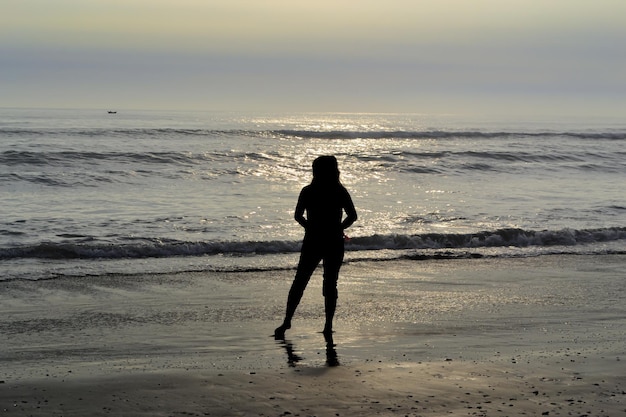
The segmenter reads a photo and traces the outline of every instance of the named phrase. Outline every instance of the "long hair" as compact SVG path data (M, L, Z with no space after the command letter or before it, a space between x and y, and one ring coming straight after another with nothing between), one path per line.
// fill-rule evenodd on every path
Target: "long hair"
M320 156L314 160L312 165L313 173L313 179L312 184L329 185L339 185L340 183L339 177L340 173L338 167L337 159L333 156Z

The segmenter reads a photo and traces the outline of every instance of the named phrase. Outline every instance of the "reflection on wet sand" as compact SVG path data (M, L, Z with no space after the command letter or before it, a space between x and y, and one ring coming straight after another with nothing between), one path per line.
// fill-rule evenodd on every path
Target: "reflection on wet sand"
M335 367L340 365L336 350L336 346L333 339L332 333L323 332L326 345L326 364L330 367ZM276 338L278 344L284 348L287 354L287 362L289 367L295 367L297 363L303 360L304 358L296 353L296 350L292 341L287 340L283 338Z
M333 339L332 332L324 332L324 336L326 343L326 354L327 360L326 362L328 366L332 367L340 365L335 347L334 341Z

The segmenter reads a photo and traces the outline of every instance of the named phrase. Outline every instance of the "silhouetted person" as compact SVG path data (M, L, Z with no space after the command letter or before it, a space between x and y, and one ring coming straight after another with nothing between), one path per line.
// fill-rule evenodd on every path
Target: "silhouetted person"
M291 328L291 321L311 276L319 263L323 260L323 294L325 301L325 320L324 334L332 334L333 322L337 300L337 284L339 272L344 256L344 230L353 224L357 219L357 214L350 195L340 181L337 161L334 156L320 156L313 161L313 179L310 185L304 187L300 193L295 212L295 219L305 230L298 268L288 296L285 318L283 324L275 330L275 338L280 339L284 338L285 331ZM346 217L342 219L345 211Z

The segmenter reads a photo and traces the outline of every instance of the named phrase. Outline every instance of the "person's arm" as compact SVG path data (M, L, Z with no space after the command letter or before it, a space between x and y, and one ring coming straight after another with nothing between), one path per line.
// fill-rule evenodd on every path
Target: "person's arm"
M296 206L294 218L300 225L306 229L307 225L307 220L304 216L305 209L304 194L304 190L301 192Z
M348 192L346 190L346 196L343 209L346 213L347 217L342 221L342 229L345 229L351 226L358 218L356 210L352 200Z

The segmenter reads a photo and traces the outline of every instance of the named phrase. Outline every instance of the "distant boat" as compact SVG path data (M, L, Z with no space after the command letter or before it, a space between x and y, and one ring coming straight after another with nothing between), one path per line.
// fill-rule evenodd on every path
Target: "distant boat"
M108 111L108 114L117 114L117 111Z

